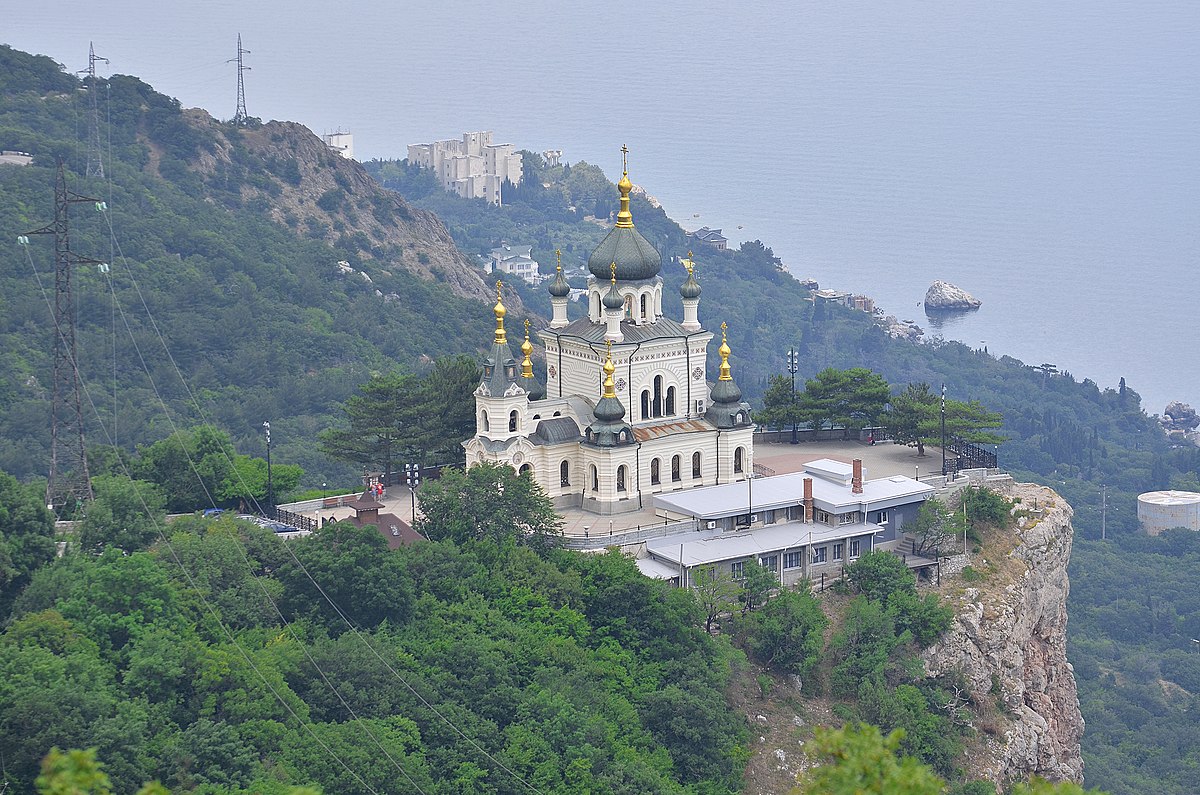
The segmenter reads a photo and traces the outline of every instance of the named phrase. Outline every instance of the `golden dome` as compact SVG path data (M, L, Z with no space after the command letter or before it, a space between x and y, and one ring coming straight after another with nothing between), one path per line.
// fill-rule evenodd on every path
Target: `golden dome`
M730 366L728 361L731 351L727 343L727 336L726 334L727 326L726 322L722 322L721 326L722 332L722 343L718 350L721 360L719 381L728 381L732 380Z
M501 295L502 281L497 281L496 285L497 297L497 301L493 309L497 324L494 341L497 344L506 344L506 333L504 327L504 318L506 314L506 309L503 304Z

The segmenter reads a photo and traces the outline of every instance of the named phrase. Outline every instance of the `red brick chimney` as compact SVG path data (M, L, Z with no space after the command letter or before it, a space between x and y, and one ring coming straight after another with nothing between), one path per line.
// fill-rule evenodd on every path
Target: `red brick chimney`
M804 519L805 523L811 523L813 520L814 507L813 492L813 479L805 477L803 483L803 493Z
M853 467L852 474L852 494L863 494L863 484L862 459L854 459L852 463Z

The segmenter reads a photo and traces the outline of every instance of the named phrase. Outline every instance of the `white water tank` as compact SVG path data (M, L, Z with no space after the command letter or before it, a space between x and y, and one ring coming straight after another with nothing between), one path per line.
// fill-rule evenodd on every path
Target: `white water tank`
M1200 531L1200 493L1185 491L1168 490L1148 492L1138 496L1138 517L1142 528L1148 535L1157 536L1165 530L1176 527L1184 527L1194 531Z

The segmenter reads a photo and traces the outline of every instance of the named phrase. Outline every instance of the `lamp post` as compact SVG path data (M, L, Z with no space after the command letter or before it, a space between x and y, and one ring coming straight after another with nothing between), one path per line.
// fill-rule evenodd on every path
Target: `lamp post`
M946 443L945 427L946 411L946 385L943 383L941 387L941 407L940 411L941 431L942 476L947 476L947 471L945 445Z
M272 465L271 458L271 430L269 421L263 421L262 426L265 430L266 439L267 461L267 490L268 516L273 519L275 515L273 493Z
M405 472L406 484L410 490L411 510L411 516L410 521L415 523L415 491L420 483L420 465L416 463L405 463Z
M792 433L791 444L798 444L797 425L795 414L795 403L796 399L795 378L798 368L797 356L793 347L789 349L787 356L787 368L791 378L791 403L792 425Z

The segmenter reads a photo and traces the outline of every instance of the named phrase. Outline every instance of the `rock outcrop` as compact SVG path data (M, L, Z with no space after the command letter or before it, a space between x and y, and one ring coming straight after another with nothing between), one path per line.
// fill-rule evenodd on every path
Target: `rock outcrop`
M925 295L924 304L925 309L938 311L953 310L971 310L979 308L982 302L967 292L956 286L946 282L938 280L932 284Z
M1041 486L1021 484L1006 488L1008 497L1021 499L1015 510L1017 525L1007 549L989 547L971 561L972 568L986 573L977 584L962 581L958 595L952 595L953 584L945 589L957 616L947 635L923 654L926 671L930 676L957 675L965 682L977 709L976 720L989 722L979 733L980 743L967 754L970 774L1004 785L1036 775L1053 780L1083 781L1080 741L1084 729L1072 667L1066 657L1066 601L1069 588L1067 566L1072 546L1071 508L1058 494Z

